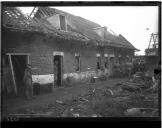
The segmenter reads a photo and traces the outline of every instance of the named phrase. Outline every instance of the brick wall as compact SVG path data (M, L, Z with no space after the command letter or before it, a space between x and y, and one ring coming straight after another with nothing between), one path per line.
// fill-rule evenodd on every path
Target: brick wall
M20 53L30 53L30 61L32 65L32 66L37 68L34 72L35 76L37 74L41 75L46 74L53 74L53 52L56 51L60 51L64 52L63 67L64 74L65 73L75 73L75 53L79 53L81 57L81 72L89 71L93 71L96 70L96 55L97 53L101 53L102 60L102 64L104 67L104 53L110 53L117 50L113 49L113 51L111 48L107 49L108 48L101 48L91 47L83 45L77 45L81 42L73 41L61 40L48 37L48 38L44 35L31 33L27 33L9 32L5 32L3 38L3 49L5 49L5 52ZM120 50L117 51L120 52ZM116 51L115 54L117 53Z

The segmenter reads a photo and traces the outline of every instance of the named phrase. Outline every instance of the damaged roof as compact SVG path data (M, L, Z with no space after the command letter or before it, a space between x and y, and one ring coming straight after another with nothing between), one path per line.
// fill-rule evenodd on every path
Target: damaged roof
M34 16L35 17L42 19L41 16L45 14L45 17L42 18L46 19L54 15L59 14L64 15L66 18L68 31L72 31L80 34L87 37L92 40L96 40L100 45L118 47L123 47L132 49L137 50L132 44L121 35L116 35L109 33L111 32L106 31L105 35L105 39L102 39L94 30L94 28L100 28L102 27L98 24L88 20L81 17L77 16L71 14L58 9L47 7L38 7L38 9Z
M28 31L41 32L45 34L69 40L78 40L83 41L87 44L99 45L103 46L122 47L137 50L132 44L121 35L117 36L118 35L114 35L107 31L105 34L105 38L103 39L92 29L100 27L102 27L98 24L78 16L75 16L66 12L54 8L44 7L38 7L38 9L34 16L34 18L32 18L21 13L21 12L18 8L14 7L5 7L3 10L3 18L2 22L4 27L23 31ZM65 31L59 30L52 26L46 19L46 18L51 16L56 14L60 14L66 16L67 26L68 31ZM45 18L39 18L40 14L42 12L46 14Z
M85 37L77 33L72 32L68 32L60 31L53 27L53 26L40 21L41 20L35 19L33 19L28 16L25 16L18 8L14 7L4 7L2 13L3 11L3 15L2 22L3 27L15 30L21 31L25 31L40 32L49 35L66 39L70 40L74 39L73 40L87 41L89 40Z

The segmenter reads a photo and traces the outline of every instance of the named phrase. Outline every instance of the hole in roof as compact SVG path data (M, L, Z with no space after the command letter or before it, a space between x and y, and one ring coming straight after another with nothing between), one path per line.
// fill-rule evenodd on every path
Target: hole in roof
M16 16L13 12L13 16L15 16L16 18Z
M18 11L17 14L17 15L21 15Z
M8 13L9 17L13 17L9 14Z
M13 12L10 12L11 15L14 16Z
M9 15L11 13L7 12L5 12Z
M15 15L16 18L19 18L17 17L19 16Z

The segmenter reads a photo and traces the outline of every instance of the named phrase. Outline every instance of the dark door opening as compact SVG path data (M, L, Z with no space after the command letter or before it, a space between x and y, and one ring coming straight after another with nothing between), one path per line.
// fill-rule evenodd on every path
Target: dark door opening
M54 80L55 84L53 85L60 86L62 85L62 61L63 57L60 55L55 55L54 58Z
M101 57L97 57L97 70L100 70L101 68Z
M81 70L81 65L80 56L78 54L76 57L75 55L76 67L76 71L81 71L80 68Z
M13 63L13 69L15 77L16 84L17 88L17 92L18 96L23 96L24 94L24 86L23 79L24 73L27 63L27 55L11 55L12 65Z

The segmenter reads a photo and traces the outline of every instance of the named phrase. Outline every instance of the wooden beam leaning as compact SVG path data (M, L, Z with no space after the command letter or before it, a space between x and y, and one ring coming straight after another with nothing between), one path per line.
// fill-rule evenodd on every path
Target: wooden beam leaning
M11 54L9 54L9 60L12 74L13 81L15 94L17 97L17 88L16 84L15 77L14 73L13 68L11 57Z

